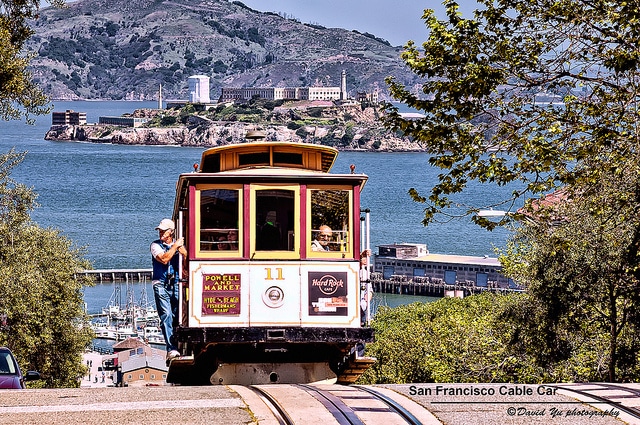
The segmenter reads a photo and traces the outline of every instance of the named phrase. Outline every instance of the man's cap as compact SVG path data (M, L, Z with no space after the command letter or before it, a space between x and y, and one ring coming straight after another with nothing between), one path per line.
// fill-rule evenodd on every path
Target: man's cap
M158 226L154 229L159 230L166 230L170 229L171 230L175 230L175 225L173 221L171 219L165 218L166 219L162 219Z

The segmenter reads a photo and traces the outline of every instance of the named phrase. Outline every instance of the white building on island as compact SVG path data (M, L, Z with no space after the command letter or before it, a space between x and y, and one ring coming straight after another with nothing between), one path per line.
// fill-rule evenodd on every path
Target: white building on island
M210 77L203 75L195 75L188 78L189 92L189 102L194 103L201 103L205 104L210 103L210 91L209 87Z

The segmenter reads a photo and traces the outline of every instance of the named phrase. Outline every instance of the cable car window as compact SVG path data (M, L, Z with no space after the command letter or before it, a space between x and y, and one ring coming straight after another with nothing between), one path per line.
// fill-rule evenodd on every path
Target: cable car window
M272 189L256 191L256 250L263 251L294 251L294 245L295 204L294 191L290 190Z
M256 165L269 165L270 161L270 156L269 152L259 152L257 153L239 154L239 166Z
M274 152L273 155L274 165L282 164L295 165L303 165L303 161L302 154L298 153L280 152Z
M204 161L201 165L201 172L211 173L220 172L220 157L219 153L214 155L209 155L205 157Z
M311 251L320 252L326 252L333 251L346 252L350 251L349 204L350 191L344 190L311 190L311 222L312 228Z
M200 250L205 251L238 250L238 236L239 194L239 190L221 189L208 189L200 191Z

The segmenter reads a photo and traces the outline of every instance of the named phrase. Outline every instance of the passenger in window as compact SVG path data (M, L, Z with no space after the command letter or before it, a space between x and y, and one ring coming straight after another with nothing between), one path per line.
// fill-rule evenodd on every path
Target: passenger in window
M227 237L223 236L220 236L218 239L217 249L220 250L229 250L230 248L230 246L228 242Z
M325 251L330 251L330 244L332 237L332 231L330 227L326 225L321 225L315 239L312 243L311 247L312 251L316 251L320 252Z
M269 211L265 218L265 223L261 226L257 243L257 249L262 250L276 250L280 249L281 240L281 236L277 221L276 211Z
M229 242L229 249L233 250L237 250L238 248L238 232L235 230L230 230L227 237Z
M226 236L225 234L216 238L216 250L238 250L238 233L236 229L232 229L227 232Z

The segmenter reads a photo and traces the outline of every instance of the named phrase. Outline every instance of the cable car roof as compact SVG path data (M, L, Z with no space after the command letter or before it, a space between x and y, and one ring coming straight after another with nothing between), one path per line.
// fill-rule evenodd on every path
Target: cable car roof
M259 167L269 167L288 168L328 173L334 163L338 153L337 149L331 147L306 143L283 142L273 141L260 141L214 147L203 152L198 173L215 173Z

